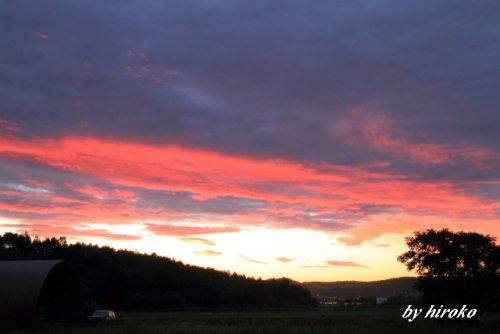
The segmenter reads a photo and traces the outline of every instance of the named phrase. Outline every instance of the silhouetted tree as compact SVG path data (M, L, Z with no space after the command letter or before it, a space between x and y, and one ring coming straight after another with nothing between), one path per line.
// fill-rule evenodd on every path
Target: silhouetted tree
M423 293L423 304L434 304L455 307L466 305L477 309L479 314L488 311L500 311L500 246L496 245L493 237L476 233L464 232L455 233L447 229L436 230L430 229L425 231L417 232L406 240L409 250L398 257L399 261L405 264L408 270L415 270L419 276L415 288Z

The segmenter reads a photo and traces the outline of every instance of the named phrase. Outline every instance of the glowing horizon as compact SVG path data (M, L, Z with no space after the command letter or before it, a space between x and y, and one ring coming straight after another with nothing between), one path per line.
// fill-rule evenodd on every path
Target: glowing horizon
M3 218L2 227L45 237L65 236L74 241L82 241L164 255L190 263L265 278L285 276L300 280L352 279L358 277L369 280L408 275L403 266L395 261L396 256L404 251L403 237L418 229L447 227L466 230L472 223L476 231L487 233L492 231L490 225L497 218L483 215L482 219L455 218L459 209L478 215L492 211L495 203L482 203L478 198L455 193L447 182L414 182L386 173L374 173L361 167L349 170L342 166L329 165L305 166L285 160L255 159L169 145L155 145L73 137L56 139L1 138L0 148L13 164L32 162L51 182L46 182L35 173L30 174L20 166L18 175L30 175L8 184L2 184L2 193L23 201L15 203L0 203L1 212L18 212L24 219ZM359 203L371 203L364 209Z

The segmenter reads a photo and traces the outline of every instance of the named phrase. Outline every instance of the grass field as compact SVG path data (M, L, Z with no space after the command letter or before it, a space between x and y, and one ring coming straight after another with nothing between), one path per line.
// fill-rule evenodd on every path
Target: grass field
M125 312L119 313L121 319L113 324L61 324L30 330L16 331L12 333L41 333L73 334L82 333L122 334L131 333L201 334L216 333L255 333L270 334L281 333L285 334L302 333L320 334L365 333L411 333L428 334L437 333L441 334L452 333L496 334L500 333L500 317L496 316L484 317L481 322L476 324L464 323L446 323L425 319L417 319L411 323L401 317L402 309L370 308L372 309L347 309L296 311L226 312Z

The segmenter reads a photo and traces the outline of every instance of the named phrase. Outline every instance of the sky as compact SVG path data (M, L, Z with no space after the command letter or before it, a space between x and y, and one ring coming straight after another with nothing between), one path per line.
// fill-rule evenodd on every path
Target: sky
M123 1L19 0L0 3L0 233L14 232L46 237L65 236L70 243L77 241L163 255L188 263L264 278L287 277L300 281L374 280L411 275L395 258L406 250L405 237L417 231L433 228L473 231L500 238L500 19L500 2L494 1L228 1Z

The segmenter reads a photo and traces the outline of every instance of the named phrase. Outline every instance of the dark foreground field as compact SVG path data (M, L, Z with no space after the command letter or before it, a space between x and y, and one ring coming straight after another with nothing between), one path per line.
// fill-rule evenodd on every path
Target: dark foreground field
M132 333L202 334L209 333L266 333L270 334L279 333L287 334L294 333L328 334L357 333L416 333L420 334L445 333L498 334L500 330L500 317L486 317L478 324L440 323L425 319L416 319L412 324L401 318L402 309L352 309L318 310L287 312L283 311L261 312L121 312L118 323L105 325L79 324L49 326L32 330L17 331L13 333L66 333L101 333L105 334Z

